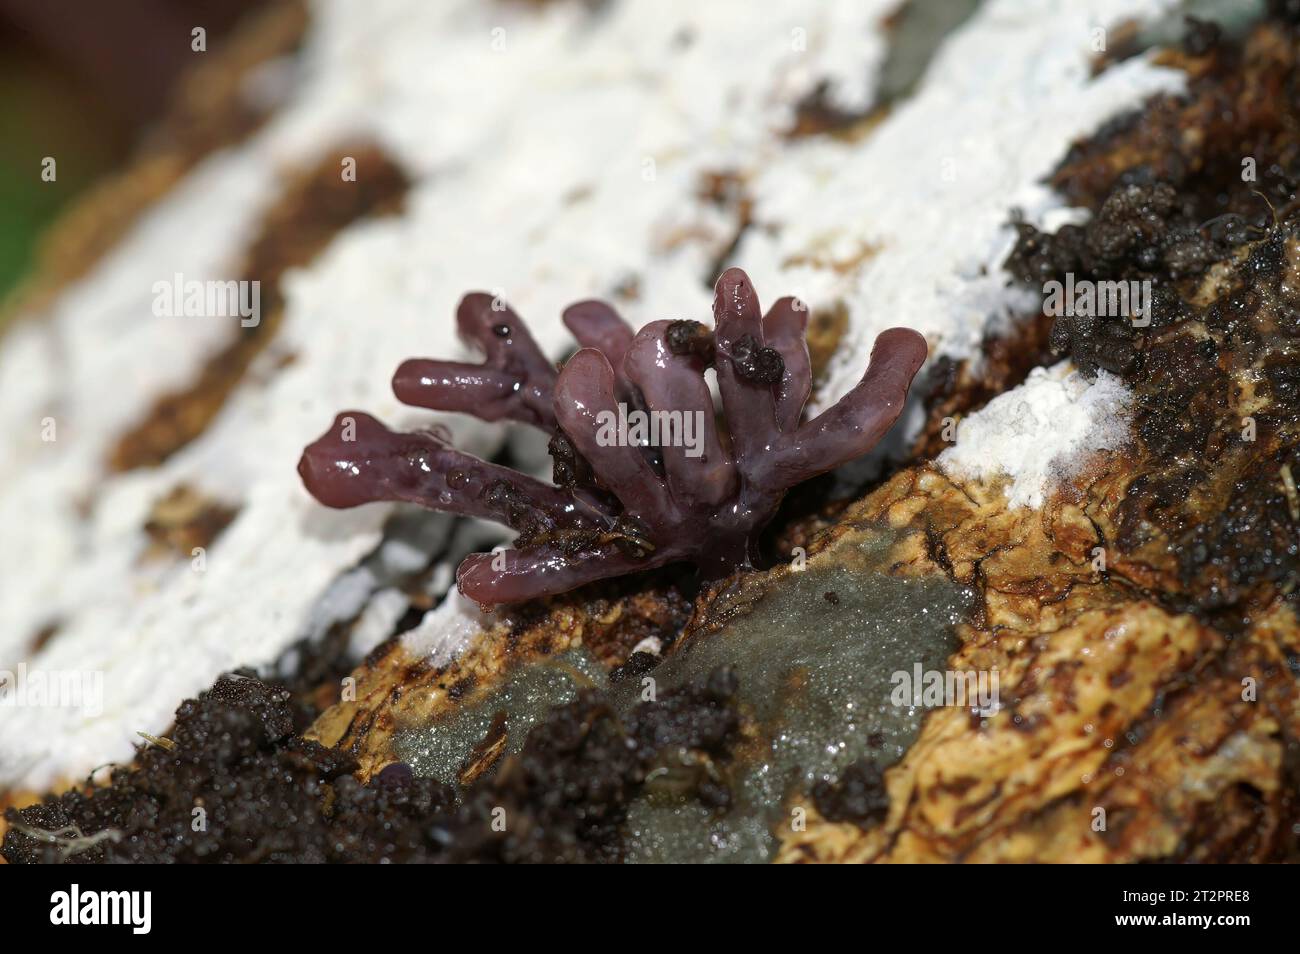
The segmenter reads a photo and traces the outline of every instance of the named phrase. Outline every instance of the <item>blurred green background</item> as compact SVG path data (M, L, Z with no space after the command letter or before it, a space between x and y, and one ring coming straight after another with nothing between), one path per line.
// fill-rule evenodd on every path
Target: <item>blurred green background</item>
M177 73L193 60L189 33L196 25L206 28L209 51L243 14L259 4L261 0L0 0L0 299L12 289L30 265L37 237L58 212L96 179L126 161L136 143L166 107ZM48 155L57 159L57 181L41 181L42 160Z

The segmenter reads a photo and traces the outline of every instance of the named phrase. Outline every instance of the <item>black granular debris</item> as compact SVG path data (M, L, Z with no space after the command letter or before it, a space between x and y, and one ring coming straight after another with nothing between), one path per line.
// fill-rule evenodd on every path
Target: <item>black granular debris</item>
M695 354L707 364L712 364L715 357L714 351L715 345L712 331L702 323L689 320L680 320L670 323L665 334L665 340L670 351L677 355Z
M431 779L414 779L405 786L362 786L349 776L356 764L347 753L322 747L292 733L297 714L287 691L245 676L226 675L200 697L182 703L170 735L174 748L147 747L138 754L135 769L115 768L107 786L71 791L20 811L8 810L7 820L29 829L56 831L75 825L84 837L107 831L117 834L70 855L63 846L10 827L0 850L8 862L128 862L137 863L374 861L389 857L420 857L424 852L421 839L413 837L419 818L451 807L452 791Z
M656 667L661 660L659 656L648 652L639 651L631 654L625 662L611 670L609 677L611 683L616 684L643 675Z
M648 774L671 759L704 764L725 759L738 736L740 719L734 704L739 685L730 669L711 672L702 685L690 685L661 694L658 700L641 702L622 716L606 692L584 689L571 703L553 708L545 720L531 730L520 754L503 759L494 776L470 790L454 824L438 823L451 860L518 862L607 862L621 859L622 829L630 802L642 792ZM726 804L729 793L705 774L690 792L708 805ZM503 811L507 824L505 832L494 831L491 823Z
M643 754L643 769L652 780L652 791L673 797L694 799L712 810L725 810L732 804L732 793L721 767L740 735L741 719L735 705L740 683L733 669L723 666L712 670L702 683L687 686L664 695L658 702L641 704L632 713L628 723L628 733Z
M1050 281L1079 283L1146 282L1151 294L1148 315L1139 316L1130 301L1130 314L1100 315L1097 309L1086 314L1063 314L1056 317L1048 341L1055 355L1071 357L1084 376L1094 377L1099 369L1122 375L1137 370L1146 333L1133 319L1148 321L1143 327L1152 331L1169 326L1184 318L1186 311L1172 283L1200 274L1227 255L1231 247L1225 235L1198 226L1192 213L1194 205L1166 183L1116 185L1095 215L1086 225L1066 225L1050 236L1021 221L1014 222L1019 238L1005 266L1017 279L1041 289Z
M814 786L812 792L815 806L822 817L834 822L851 822L863 828L870 828L880 823L888 814L889 800L881 768L872 758L862 758L849 765L836 781L819 780Z
M619 860L626 808L643 787L647 772L672 753L696 753L702 763L726 758L741 723L735 708L736 680L729 670L718 670L703 683L663 693L658 701L642 702L623 714L601 690L584 690L570 703L557 707L530 732L520 753L508 757L461 794L439 780L417 777L405 763L389 764L365 786L352 776L357 764L349 754L304 739L293 730L303 716L287 691L244 675L224 675L210 690L181 705L169 736L175 747L141 749L134 768L115 768L107 785L70 791L5 815L10 824L0 852L10 863L345 862L587 862ZM726 801L726 791L705 778L693 793L710 805ZM53 842L30 832L57 832L75 826L83 840Z
M774 349L760 346L758 341L751 335L745 335L733 342L731 354L733 363L741 377L761 384L775 384L780 382L784 374L784 363L780 353Z
M553 482L558 487L592 486L593 482L592 472L589 464L573 445L569 438L562 432L558 432L548 442L548 452L552 458Z
M640 749L654 751L667 748L696 750L723 757L735 739L740 727L740 718L735 706L739 685L735 672L729 667L719 667L711 672L701 685L690 685L663 694L657 702L642 703L632 711L628 721L628 732Z

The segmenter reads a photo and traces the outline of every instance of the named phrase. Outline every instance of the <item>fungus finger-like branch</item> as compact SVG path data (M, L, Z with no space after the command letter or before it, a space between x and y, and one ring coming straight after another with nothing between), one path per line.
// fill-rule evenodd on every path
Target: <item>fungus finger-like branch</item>
M875 341L867 370L860 382L833 406L796 430L775 455L771 468L786 486L814 477L864 454L877 444L902 412L912 379L927 358L927 347L924 337L911 329L893 328L882 332Z
M771 446L776 435L776 416L773 383L781 378L754 374L749 359L764 347L761 313L757 296L746 274L737 267L725 271L716 284L714 304L717 379L734 453L738 460L755 457Z
M559 425L589 464L601 487L617 496L628 511L642 515L668 513L671 506L665 485L647 461L640 447L631 445L617 425L620 419L613 392L614 372L604 355L593 349L582 349L570 358L560 373L555 395L555 412Z
M582 347L596 349L605 355L616 372L621 368L624 356L634 337L634 331L610 305L598 300L586 300L574 304L565 309L562 315L562 321Z
M351 411L338 415L330 429L304 450L297 468L307 489L321 504L339 509L376 501L409 502L431 509L488 519L514 527L522 533L538 533L591 518L584 509L574 512L572 496L530 477L454 449L428 433L395 433L366 413Z
M644 557L635 557L622 552L615 543L605 543L576 555L566 555L551 547L472 554L462 561L456 572L457 587L463 595L482 604L515 603L564 592L594 581L652 568L671 562L673 557L666 552Z
M711 395L704 376L706 365L702 356L691 351L676 354L667 341L668 330L674 322L661 320L650 323L636 335L624 359L624 371L628 378L640 391L651 414L658 415L659 441L666 477L674 500L687 509L703 504L716 505L735 490L736 471L723 450L717 431Z
M444 411L470 414L484 421L507 419L543 426L534 410L523 402L518 379L513 375L478 364L428 359L409 359L400 365L391 381L394 394L405 404Z
M469 293L460 301L456 316L459 333L464 340L478 346L486 356L482 365L420 359L403 362L393 380L394 394L405 403L434 409L467 412L486 420L512 419L553 433L555 424L552 407L556 371L529 333L525 324L512 309L485 293ZM472 406L476 398L483 402L486 415Z
M457 307L456 318L459 333L465 341L475 344L481 349L492 366L516 373L522 376L555 377L555 369L538 346L522 320L509 305L484 292L474 292L465 295Z
M783 360L783 377L776 390L776 408L777 426L782 433L789 433L797 427L811 389L811 364L806 340L807 306L794 297L784 297L775 302L764 317L762 324L765 344L778 352Z

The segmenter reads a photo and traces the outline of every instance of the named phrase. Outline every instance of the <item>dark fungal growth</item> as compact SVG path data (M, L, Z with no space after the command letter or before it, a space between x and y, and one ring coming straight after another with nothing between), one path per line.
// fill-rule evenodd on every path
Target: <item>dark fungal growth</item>
M863 379L835 405L810 421L801 420L812 384L804 307L794 298L779 299L765 315L745 272L730 268L716 283L713 332L697 322L656 320L635 334L609 305L591 300L567 308L563 320L582 347L557 373L516 314L484 293L467 294L456 311L460 335L487 355L483 364L412 358L399 367L392 383L397 397L406 404L529 424L551 434L554 485L459 452L434 432L396 434L362 411L343 412L328 432L306 448L298 466L305 486L322 504L342 508L374 501L400 501L503 523L518 533L514 549L505 554L474 554L461 563L456 579L462 592L483 604L513 603L566 591L596 580L684 561L695 563L709 579L758 563L758 538L790 488L864 454L879 442L901 413L910 383L927 356L925 340L914 331L898 327L879 334ZM659 441L615 428L634 410L641 421L662 422ZM727 428L719 429L705 372L715 371Z

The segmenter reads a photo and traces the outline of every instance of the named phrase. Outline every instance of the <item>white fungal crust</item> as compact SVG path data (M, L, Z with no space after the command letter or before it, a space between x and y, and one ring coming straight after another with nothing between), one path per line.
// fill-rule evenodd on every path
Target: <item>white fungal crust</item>
M318 2L281 111L251 140L204 160L39 320L13 327L0 344L0 527L0 667L102 673L103 710L17 706L0 714L0 785L44 789L131 754L139 732L164 733L178 704L236 666L271 666L299 639L363 611L377 590L385 603L365 618L390 621L397 611L378 552L389 505L330 513L307 497L293 465L339 407L363 407L397 427L423 426L439 417L402 407L386 387L391 369L413 354L472 358L455 343L453 311L466 290L483 289L510 299L554 358L571 344L558 318L570 302L636 289L620 306L635 325L657 318L707 318L714 268L741 228L738 210L700 195L703 177L728 173L753 197L754 222L726 263L745 267L758 287L794 291L814 306L845 302L850 326L814 412L843 395L861 375L877 331L906 324L927 335L932 356L972 356L988 328L1028 303L999 270L1012 239L1006 218L1017 204L1036 222L1060 204L1040 182L1075 138L1181 80L1138 56L1089 78L1094 28L1161 13L1163 0L1111 0L1095 4L1017 0L987 3L941 47L916 94L863 137L788 139L798 103L825 81L837 108L865 111L888 43L883 24L898 0L765 3L760 14L747 2L610 3L594 14L586 5L383 0ZM156 281L231 279L286 170L310 167L341 140L373 138L413 179L402 216L351 225L311 264L285 279L286 312L272 344L291 364L263 353L206 432L155 469L105 475L109 448L160 396L186 384L234 332L235 319L154 317L151 306ZM201 562L141 562L151 504L185 483L238 511ZM446 648L468 640L478 618L456 597L419 627L421 645ZM458 447L490 454L499 428L446 416ZM56 623L55 635L33 652L35 635Z
M1095 452L1120 449L1129 442L1131 394L1118 377L1099 370L1095 382L1089 382L1066 361L1047 369L1035 368L1023 384L992 399L985 407L963 419L957 427L955 444L938 456L937 463L948 475L962 479L990 480L1004 474L1009 479L1004 490L1010 506L1039 508L1056 484L1073 476Z

